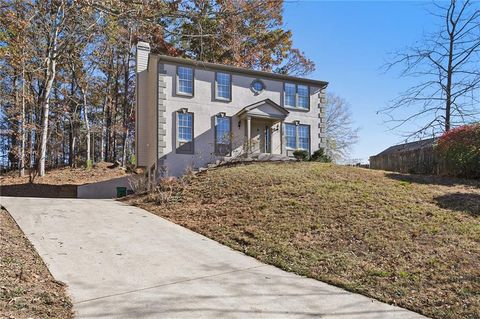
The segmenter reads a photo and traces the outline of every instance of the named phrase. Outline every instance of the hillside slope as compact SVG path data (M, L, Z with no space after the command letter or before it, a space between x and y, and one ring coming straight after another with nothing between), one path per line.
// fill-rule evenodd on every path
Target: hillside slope
M68 166L52 169L47 171L45 176L41 177L39 176L35 176L34 181L35 184L51 185L79 185L89 183L102 181L125 176L126 174L125 170L119 167L109 168L112 164L107 162L99 162L89 169L82 167L73 168ZM28 170L24 177L19 177L17 171L12 171L0 176L0 185L16 185L29 183Z
M437 318L479 318L480 310L480 202L480 183L451 179L405 175L318 163L264 163L220 168L177 182L166 180L155 193L130 199L132 203L263 261L293 272L314 278Z

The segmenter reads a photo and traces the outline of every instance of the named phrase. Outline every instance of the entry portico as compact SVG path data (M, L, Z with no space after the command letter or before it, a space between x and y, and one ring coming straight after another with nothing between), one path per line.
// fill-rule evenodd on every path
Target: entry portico
M245 131L244 134L247 150L247 154L258 153L284 154L283 135L283 122L290 112L270 99L266 99L247 106L242 109L236 114L239 120L244 122Z

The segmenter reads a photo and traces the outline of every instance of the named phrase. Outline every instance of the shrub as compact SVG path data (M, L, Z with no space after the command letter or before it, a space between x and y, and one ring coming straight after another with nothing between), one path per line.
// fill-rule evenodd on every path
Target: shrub
M133 154L132 154L129 159L129 164L134 167L136 166L136 156Z
M87 160L86 163L86 169L91 169L93 166L93 160Z
M294 157L298 160L305 161L309 159L309 155L308 151L304 150L295 150L293 153Z
M447 172L451 175L453 175L470 178L480 178L480 123L475 124L460 126L445 133L440 137L435 148L439 158L443 160Z
M310 158L311 161L315 161L327 163L332 162L332 159L327 155L325 153L323 148L320 148L313 153Z
M142 194L147 192L149 188L149 182L148 177L144 174L141 174L137 175L133 175L128 178L128 181L131 188L135 194Z

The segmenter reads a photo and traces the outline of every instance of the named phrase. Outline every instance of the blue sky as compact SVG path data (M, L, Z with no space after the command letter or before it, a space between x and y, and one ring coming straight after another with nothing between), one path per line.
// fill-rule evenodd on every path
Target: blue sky
M350 104L356 125L360 127L360 140L353 149L350 157L366 162L369 156L374 155L389 146L400 142L404 139L399 132L388 131L388 127L384 122L384 118L376 113L412 83L410 79L399 78L397 73L384 73L381 69L389 53L413 44L425 34L436 29L437 21L425 11L432 2L402 1L286 1L284 15L285 26L293 32L294 46L304 51L308 57L316 63L316 71L308 77L329 81L329 91L345 98Z

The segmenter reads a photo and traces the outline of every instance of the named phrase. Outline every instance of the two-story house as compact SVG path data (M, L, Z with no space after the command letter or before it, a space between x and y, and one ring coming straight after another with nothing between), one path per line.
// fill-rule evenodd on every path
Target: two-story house
M310 153L324 146L324 111L326 82L230 66L161 55L151 54L149 43L139 42L137 46L136 121L136 148L137 166L146 168L150 171L176 176L182 175L187 168L201 167L219 159L254 156L260 153L266 153L292 156L294 151L300 149Z

